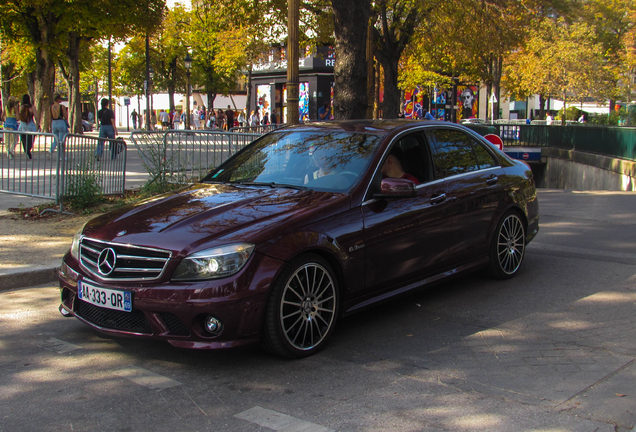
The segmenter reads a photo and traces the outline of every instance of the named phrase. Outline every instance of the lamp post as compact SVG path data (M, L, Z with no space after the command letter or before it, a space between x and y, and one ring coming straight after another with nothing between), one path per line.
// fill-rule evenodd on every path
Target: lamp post
M150 126L149 130L153 130L156 128L156 124L152 124L152 112L153 108L152 99L152 89L154 74L154 69L149 65L148 71L148 75L149 79L148 84L148 96L147 100L148 112L148 122Z
M186 116L185 129L190 131L190 120L191 122L190 113L190 76L192 63L192 59L188 52L184 59L184 63L186 70L186 80L187 78L186 87Z

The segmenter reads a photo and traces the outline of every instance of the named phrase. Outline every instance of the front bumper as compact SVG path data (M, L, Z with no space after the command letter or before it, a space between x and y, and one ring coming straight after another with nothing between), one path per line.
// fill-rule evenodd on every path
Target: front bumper
M258 342L270 285L284 263L279 260L258 254L254 254L247 265L237 274L228 278L210 281L175 283L167 280L154 283L117 283L98 280L82 269L71 255L67 253L58 272L61 295L60 311L66 316L73 316L100 332L115 336L152 339L162 339L177 347L201 349L230 348ZM132 312L126 312L99 307L80 299L77 294L79 280L99 287L132 292ZM224 325L221 334L214 335L205 330L204 321L211 314Z

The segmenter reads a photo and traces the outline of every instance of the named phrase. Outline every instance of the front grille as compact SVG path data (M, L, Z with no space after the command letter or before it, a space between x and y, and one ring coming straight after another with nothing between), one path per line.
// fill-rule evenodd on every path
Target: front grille
M172 335L187 336L190 334L189 330L181 320L175 315L171 313L165 312L158 313L162 320Z
M83 267L96 276L104 280L119 281L150 281L158 279L163 273L167 264L171 257L171 252L163 250L107 242L83 237L80 243L80 261ZM100 255L105 252L102 256L102 262L100 262ZM109 248L113 253L107 253Z
M75 313L80 317L92 323L104 328L116 330L128 331L138 333L152 333L151 328L143 312L136 310L129 312L118 311L99 307L85 302L78 299Z

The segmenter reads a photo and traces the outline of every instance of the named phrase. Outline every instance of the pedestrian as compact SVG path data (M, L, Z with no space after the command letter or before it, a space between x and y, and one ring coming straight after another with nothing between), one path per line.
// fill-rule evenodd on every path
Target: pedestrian
M275 126L278 125L278 120L277 109L273 110L271 114L271 118L270 120L271 124Z
M6 105L4 113L5 118L4 125L4 129L16 131L18 128L18 122L19 102L14 96L10 96ZM12 159L15 157L15 147L17 143L17 135L13 134L4 134L4 137L7 148L8 157Z
M207 111L205 106L202 106L199 113L201 130L202 129L205 129L206 125L206 121L208 116Z
M435 119L431 113L427 110L425 110L425 112L424 119L427 120L435 120Z
M162 127L162 130L166 130L169 128L170 124L170 117L169 113L165 110L161 109L159 115Z
M331 115L330 108L330 102L326 100L322 107L319 108L318 112L319 120L325 121L330 120L330 113Z
M152 109L150 115L150 129L151 131L156 130L157 122L157 117L156 113L154 109Z
M265 110L264 111L261 123L263 124L261 125L268 125L269 123L269 117L268 112L269 111Z
M230 131L229 130L234 127L234 111L232 110L230 105L228 105L226 110L224 114L225 114L226 120L226 130Z
M198 109L195 109L193 113L192 114L192 118L195 131L196 130L200 129L200 114Z
M137 124L138 114L134 108L132 114L131 112L131 117L133 124L133 129L137 129Z
M116 128L114 112L108 108L109 100L104 97L101 101L102 109L98 113L98 119L100 123L99 138L105 138L114 139L118 133ZM98 162L101 159L104 147L104 140L99 140L97 147L95 157ZM117 154L117 142L110 141L111 159L115 159Z
M553 121L553 118L549 112L546 116L546 125L552 125Z
M95 119L93 111L90 111L88 114L87 118L90 123L93 124Z
M37 132L38 128L34 120L37 114L35 108L31 103L30 95L26 94L23 95L19 113L19 125L18 130L26 132ZM24 151L29 159L32 159L32 155L31 151L33 147L34 137L33 135L22 134L20 138Z
M175 111L174 109L170 110L169 111L169 129L172 130L174 129L174 125Z
M174 127L175 130L179 130L180 126L181 118L181 112L177 111L175 111L173 119Z
M256 110L252 111L249 122L250 127L251 126L259 126L260 124L260 116L258 108Z
M222 110L220 109L218 109L216 115L216 126L217 128L222 130L223 128L224 123L225 119L225 115L224 115Z
M237 119L240 127L244 127L245 125L245 110L241 110L239 113L238 117Z
M51 130L55 137L51 145L49 154L52 155L58 145L62 146L64 142L65 137L68 132L68 111L61 103L62 99L60 93L54 95L54 103L50 106L51 120Z

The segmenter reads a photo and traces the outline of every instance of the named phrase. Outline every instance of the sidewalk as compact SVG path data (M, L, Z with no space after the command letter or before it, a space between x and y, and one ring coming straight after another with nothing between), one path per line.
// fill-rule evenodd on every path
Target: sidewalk
M11 193L0 192L0 292L19 288L57 281L55 271L71 244L75 232L88 220L98 215L96 214L59 217L52 217L43 221L13 220L12 216L17 219L16 214L8 211L9 208L32 207L47 203L53 203L54 199L39 198ZM133 189L141 187L147 181L148 177L135 146L129 145L126 166L126 189ZM87 135L96 135L95 131Z

